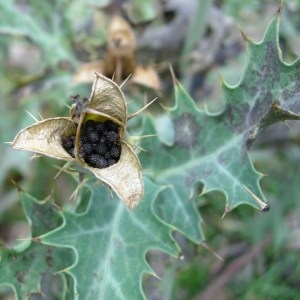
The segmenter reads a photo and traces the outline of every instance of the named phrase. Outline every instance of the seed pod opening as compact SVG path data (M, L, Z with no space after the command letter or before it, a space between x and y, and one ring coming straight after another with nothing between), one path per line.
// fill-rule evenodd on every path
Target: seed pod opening
M79 144L76 147L76 136L73 132L66 136L62 137L62 146L71 156L75 158L75 146L77 149L79 158L90 167L97 168L106 168L118 162L121 154L120 133L120 126L112 121L98 116L88 115L86 119L83 123L79 131L79 139L77 139Z
M128 117L126 100L120 88L111 80L99 74L95 74L95 79L93 84L91 96L80 101L78 96L74 97L74 103L70 111L71 117L67 118L62 117L47 119L36 123L20 131L12 143L12 147L19 150L27 150L46 155L52 157L78 163L91 172L100 180L109 185L126 205L131 209L135 209L143 196L144 189L140 163L133 149L125 142L124 135L126 129L127 121L139 112Z

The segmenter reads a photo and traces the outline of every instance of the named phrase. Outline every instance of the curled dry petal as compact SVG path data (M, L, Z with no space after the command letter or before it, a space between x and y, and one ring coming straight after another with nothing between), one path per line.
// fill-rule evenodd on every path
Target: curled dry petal
M131 78L131 82L157 91L160 89L160 82L159 77L156 71L153 67L149 66L143 66L137 65Z
M127 106L124 94L116 83L101 74L95 73L95 76L93 84L92 91L89 101L88 106L89 109L92 109L98 112L98 114L104 114L108 115L111 119L113 118L119 121L124 129L127 123Z
M129 82L152 89L159 91L160 87L160 82L159 77L155 69L150 66L144 66L136 64L136 40L134 32L130 25L126 20L119 16L113 16L109 23L107 39L107 51L105 59L94 61L81 65L81 66L73 77L73 81L75 84L92 82L92 78L90 75L94 72L99 72L110 78L114 78L114 81L120 84L124 80L130 77Z
M30 151L41 154L58 159L73 161L74 160L65 150L62 146L62 137L72 134L75 134L77 125L69 118L59 117L44 120L27 127L19 132L12 143L12 147L19 150L25 150Z
M122 200L130 209L135 209L138 204L143 196L144 192L144 189L142 176L140 163L136 155L131 147L125 142L121 142L122 150L120 158L118 162L108 168L102 169L87 167L98 178L110 186Z

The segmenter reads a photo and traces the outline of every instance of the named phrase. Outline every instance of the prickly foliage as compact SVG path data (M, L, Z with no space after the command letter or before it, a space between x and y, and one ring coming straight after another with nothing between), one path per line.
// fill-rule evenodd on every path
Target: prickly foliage
M72 247L76 256L76 262L67 271L74 279L75 285L74 294L76 299L144 299L141 287L141 279L144 272L154 274L151 268L145 260L145 254L148 250L157 248L173 256L179 256L177 245L171 236L171 228L156 218L152 211L153 202L163 189L146 180L146 193L144 198L136 212L130 212L121 202L111 198L109 191L104 187L94 188L87 210L81 214L63 212L62 216L64 221L61 227L41 237L41 242L57 247Z
M176 106L168 111L168 115L174 136L164 143L155 138L144 140L141 146L148 151L139 155L145 175L145 195L135 212L127 210L123 203L112 198L106 186L98 187L90 185L91 195L81 199L89 204L83 213L72 213L64 210L58 215L50 204L41 205L31 198L23 195L23 202L26 214L32 225L32 237L36 238L18 250L2 248L0 262L0 283L14 287L15 292L19 299L25 298L32 293L41 293L41 278L44 273L55 273L62 270L61 277L63 288L57 298L65 300L68 289L68 299L145 299L142 289L142 277L145 272L154 274L145 259L145 254L151 249L159 249L174 256L178 256L178 248L171 236L172 230L177 230L196 243L203 242L203 234L200 226L201 220L194 200L199 194L215 190L221 190L226 195L226 212L243 203L265 209L264 197L259 184L261 175L254 167L248 155L249 148L264 128L276 122L291 119L299 119L300 71L300 60L289 65L283 62L279 51L278 40L279 12L272 20L261 43L255 44L243 33L249 55L249 62L239 83L235 86L223 85L225 103L223 111L216 115L199 110L182 86L175 80ZM152 135L156 130L155 123L157 119L146 117L143 126L143 133ZM37 213L41 207L45 208L42 213Z
M283 62L278 42L278 34L280 15L280 11L271 21L261 42L256 44L243 34L249 56L248 64L240 81L236 86L230 86L223 82L223 87L225 102L223 111L218 114L212 115L205 111L198 109L195 103L176 79L174 80L176 101L175 106L168 111L174 135L172 143L165 144L156 139L144 140L142 147L148 150L140 155L141 162L148 175L157 183L171 185L173 194L168 194L159 203L159 211L166 221L194 240L200 241L201 233L197 225L191 226L196 217L189 217L195 214L196 208L193 199L199 195L214 190L222 191L226 198L226 212L241 204L248 204L266 211L269 206L264 203L265 199L260 187L259 181L262 176L254 167L249 157L248 150L261 131L271 124L285 120L299 120L300 104L299 100L300 90L300 59L289 65ZM145 134L153 134L160 129L154 129L156 120L147 118L144 125Z
M42 245L39 240L35 238L54 229L61 223L61 219L54 205L50 202L46 203L39 202L30 196L22 193L21 195L22 203L26 216L31 227L31 233L33 240L29 237L24 237L25 241L17 245L15 249L0 248L0 285L6 285L11 287L14 291L17 299L27 299L30 295L40 297L42 293L50 298L57 297L60 299L66 299L66 279L64 273L58 273L72 264L74 257L71 251L66 248L57 248L52 245ZM54 290L46 288L45 291L43 281L48 280L48 286L58 284L59 288Z

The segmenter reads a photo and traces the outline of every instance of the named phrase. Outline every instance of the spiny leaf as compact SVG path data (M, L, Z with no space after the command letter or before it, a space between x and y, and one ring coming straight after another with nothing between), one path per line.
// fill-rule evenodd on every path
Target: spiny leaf
M57 10L68 10L68 4L61 1L56 1L52 4L45 2L41 2L33 3L27 7L26 11L18 8L14 1L0 1L0 12L1 16L0 21L0 32L5 34L21 36L29 39L39 46L41 50L45 53L44 59L48 59L50 63L54 64L65 59L70 62L74 61L69 41L69 36L71 29L66 18L59 18L57 15L47 18L49 10L52 10L53 4Z
M249 62L239 84L233 87L223 84L225 103L224 110L217 115L212 115L205 111L199 110L194 102L181 85L175 80L176 105L168 111L174 130L174 145L161 144L158 140L152 139L144 140L141 147L148 151L140 154L141 163L145 170L156 183L173 185L176 196L165 198L160 202L162 209L161 213L166 221L188 236L193 227L183 229L184 223L179 218L181 211L196 210L191 200L200 193L206 193L213 190L220 190L226 195L226 212L241 204L248 204L263 210L268 209L268 205L263 202L265 198L259 185L262 174L256 171L251 162L248 155L248 149L252 142L265 127L276 122L288 119L300 119L298 114L300 89L300 59L296 60L293 64L288 65L282 61L278 43L279 13L271 21L266 31L263 41L257 44L252 42L248 39ZM143 135L155 133L154 127L155 119L145 119ZM200 182L204 188L199 192ZM201 236L200 228L197 234Z
M146 192L144 199L134 213L129 212L120 202L110 198L110 194L102 187L94 189L87 211L82 214L74 214L67 212L62 213L64 223L60 228L41 237L43 243L59 247L70 247L74 249L77 258L76 263L67 270L74 278L76 299L144 299L141 284L142 274L146 272L154 274L145 259L145 255L148 250L156 248L174 256L178 256L178 248L171 236L171 228L156 218L152 211L152 205L162 188L152 184L149 180L145 180Z
M42 279L46 276L53 280L55 276L59 278L61 286L59 294L55 296L65 300L66 294L66 280L64 274L57 273L72 264L73 256L71 250L50 246L42 245L36 242L28 241L19 246L15 249L10 249L4 248L0 249L0 285L7 285L13 288L17 299L23 299L27 298L32 294L39 294L43 293ZM22 194L22 203L27 217L32 226L32 235L35 237L40 234L45 233L57 227L61 219L55 210L54 206L50 203L39 203L27 194ZM51 282L47 282L47 289L51 289Z
M249 61L240 83L235 87L230 87L224 83L224 90L226 102L226 107L223 113L227 118L226 126L230 128L236 133L240 135L244 135L244 140L255 139L260 132L268 126L274 123L285 120L300 120L300 103L299 99L300 93L300 60L299 58L291 64L288 64L283 61L281 51L279 47L279 34L280 14L278 13L272 19L266 31L263 41L257 44L253 42L243 33L243 36L247 43L247 48L249 55Z

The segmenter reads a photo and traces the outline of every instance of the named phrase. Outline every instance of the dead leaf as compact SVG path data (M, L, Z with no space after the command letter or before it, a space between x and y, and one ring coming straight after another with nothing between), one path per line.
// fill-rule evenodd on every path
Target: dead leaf
M137 65L131 78L131 82L151 89L159 91L160 87L160 81L157 73L154 68L153 68L149 66L145 66Z

